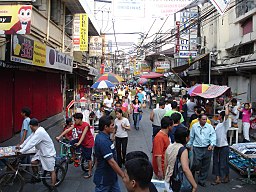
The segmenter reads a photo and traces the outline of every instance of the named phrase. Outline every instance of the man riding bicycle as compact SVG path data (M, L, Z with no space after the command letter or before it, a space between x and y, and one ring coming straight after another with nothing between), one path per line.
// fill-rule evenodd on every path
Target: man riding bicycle
M29 123L32 133L23 143L22 145L17 145L17 149L18 147L20 153L25 153L34 147L38 150L37 151L36 154L32 157L31 162L32 165L38 165L40 160L43 170L45 170L51 172L51 181L52 187L51 187L53 190L56 182L56 174L54 169L55 165L55 159L56 153L54 145L52 140L46 131L43 127L39 126L38 120L36 118L32 118ZM36 166L32 166L33 171L34 173L38 173L38 167Z

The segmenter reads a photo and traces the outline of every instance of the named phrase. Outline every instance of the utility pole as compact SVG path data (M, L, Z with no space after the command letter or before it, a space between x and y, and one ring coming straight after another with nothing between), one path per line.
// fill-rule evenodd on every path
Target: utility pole
M211 60L212 52L210 52L209 55L209 76L208 79L209 77L208 83L211 84Z

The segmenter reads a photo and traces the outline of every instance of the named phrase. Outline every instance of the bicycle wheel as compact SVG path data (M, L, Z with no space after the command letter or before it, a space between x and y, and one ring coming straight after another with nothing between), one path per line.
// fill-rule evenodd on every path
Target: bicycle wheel
M65 169L60 165L56 164L55 166L56 180L55 187L59 186L63 181L65 178ZM45 186L50 187L51 187L51 172L47 171L44 171L42 178L42 181Z
M69 164L67 159L64 159L58 164L63 167L65 171L65 176L68 170L68 164Z
M18 174L12 171L13 172L7 172L3 173L0 177L0 192L21 192L23 188L24 182L23 178Z
M82 157L81 163L81 167L83 171L88 171L89 169L88 160L87 160L83 158ZM92 158L91 156L92 164L92 169L94 167L95 163L95 153L92 153Z

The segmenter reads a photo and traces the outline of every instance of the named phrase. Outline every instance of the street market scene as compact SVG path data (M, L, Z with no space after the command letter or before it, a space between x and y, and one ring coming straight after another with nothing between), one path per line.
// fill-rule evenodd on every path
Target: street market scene
M0 192L44 192L48 191L75 192L81 191L96 192L222 192L241 191L252 192L256 190L256 87L256 0L20 0L16 1L0 0L0 83L2 90L0 97Z

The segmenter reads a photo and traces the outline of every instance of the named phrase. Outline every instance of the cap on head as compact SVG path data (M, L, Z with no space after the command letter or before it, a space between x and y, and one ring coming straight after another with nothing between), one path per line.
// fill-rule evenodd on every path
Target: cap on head
M39 123L37 119L36 118L32 118L30 121L29 125L36 126L38 126Z

